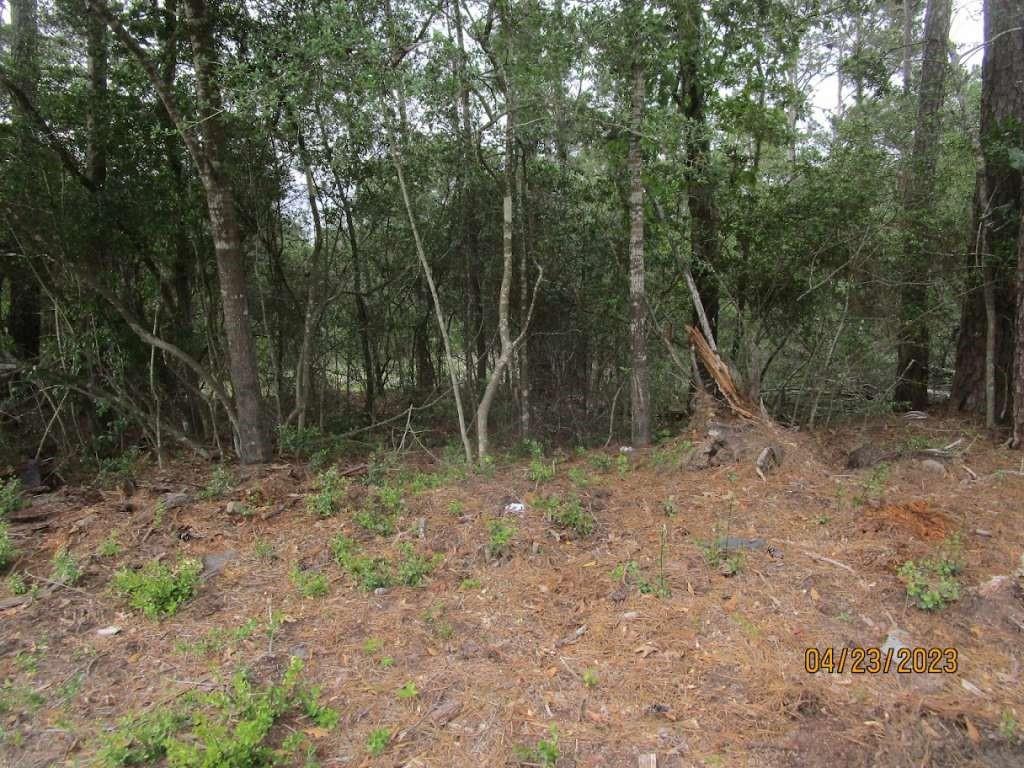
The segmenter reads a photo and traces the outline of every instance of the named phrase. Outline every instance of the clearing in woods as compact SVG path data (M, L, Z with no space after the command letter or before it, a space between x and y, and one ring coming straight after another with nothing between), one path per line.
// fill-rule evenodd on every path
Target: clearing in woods
M638 766L717 766L1020 765L1024 760L1024 607L1022 577L1024 481L1016 458L955 419L910 422L894 417L812 435L779 432L785 459L762 480L747 459L694 470L691 456L702 435L679 436L646 452L595 451L498 461L492 472L467 476L453 465L424 459L315 472L305 462L247 468L139 461L131 475L39 495L9 518L16 554L0 616L0 763L7 766L172 764L201 765L319 764L326 766ZM884 646L957 649L956 672L852 674L853 649ZM903 456L867 469L844 469L847 451L867 441ZM806 649L849 649L843 672L805 672ZM925 465L910 449L960 440L957 457ZM155 560L168 567L165 577L132 570ZM204 568L191 597L188 569Z

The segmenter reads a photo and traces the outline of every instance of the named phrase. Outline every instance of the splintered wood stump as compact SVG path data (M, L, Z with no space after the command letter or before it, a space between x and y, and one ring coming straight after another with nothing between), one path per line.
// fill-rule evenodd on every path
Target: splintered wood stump
M638 756L638 768L657 768L657 755L654 753L649 753L647 754L642 754Z
M690 341L704 365L705 369L709 372L726 401L730 409L738 416L753 421L762 421L757 408L739 393L729 368L721 358L710 346L702 333L693 326L687 325L686 328Z

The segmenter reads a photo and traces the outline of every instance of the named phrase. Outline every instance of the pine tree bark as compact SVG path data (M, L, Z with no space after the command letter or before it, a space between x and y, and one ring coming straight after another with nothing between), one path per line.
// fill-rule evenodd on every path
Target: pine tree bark
M936 171L948 59L951 0L928 0L925 18L925 41L918 97L917 118L904 188L904 215L903 258L901 279L900 336L897 352L897 383L894 393L895 401L909 403L912 409L923 410L928 404L929 365L928 290L927 276L934 246L933 239Z
M1005 146L1024 146L1024 90L1019 86L1024 80L1024 0L987 0L984 4L984 38L987 42L983 58L980 140L984 163L984 195L975 194L974 231L984 225L987 247L983 263L976 264L976 254L969 254L966 271L968 275L951 390L951 404L957 409L982 414L986 405L985 352L987 346L994 349L995 394L994 413L997 422L1005 423L1013 412L1012 381L1016 295L1014 270L1021 205L1021 171L1007 162ZM990 270L992 299L995 309L995 339L986 331L985 270Z
M643 165L641 141L645 95L645 78L643 64L635 60L631 67L631 130L629 139L628 166L630 185L629 295L630 303L631 373L631 439L634 447L645 447L650 444L650 404L647 348L644 234L644 208Z

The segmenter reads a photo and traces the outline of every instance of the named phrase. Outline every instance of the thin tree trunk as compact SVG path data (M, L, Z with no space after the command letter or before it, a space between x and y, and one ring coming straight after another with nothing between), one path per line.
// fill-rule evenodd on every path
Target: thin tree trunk
M311 384L311 359L314 353L316 322L320 308L320 290L324 277L322 268L323 228L320 215L316 185L312 172L311 161L297 122L294 120L300 157L303 167L309 205L314 226L314 242L307 277L308 284L302 337L295 375L295 403L294 410L298 430L305 428L308 398Z
M928 0L925 22L925 44L920 83L917 119L904 193L905 222L903 271L901 277L901 324L897 358L898 381L894 394L896 402L908 402L911 408L921 410L928 406L929 363L930 343L928 320L928 274L933 248L933 220L935 201L935 180L948 59L951 0Z
M629 139L628 164L630 187L629 295L630 301L631 373L631 432L632 444L637 447L644 447L650 444L650 411L647 351L644 234L644 192L642 175L643 167L641 140L645 94L644 68L638 60L631 67L631 131Z

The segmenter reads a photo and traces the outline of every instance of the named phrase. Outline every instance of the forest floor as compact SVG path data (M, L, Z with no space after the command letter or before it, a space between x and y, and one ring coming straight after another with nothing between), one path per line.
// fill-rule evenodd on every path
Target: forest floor
M656 754L658 766L1018 766L1024 763L1024 575L1024 484L1019 453L1000 448L964 421L936 417L914 422L895 416L816 433L776 432L786 457L763 481L749 460L696 471L686 465L700 434L680 435L646 452L592 451L558 457L552 480L530 479L530 461L499 460L490 476L459 477L443 463L375 464L363 478L353 477L346 503L356 509L374 481L402 490L395 535L378 537L358 527L350 510L320 518L306 508L317 481L305 463L230 468L232 481L204 500L214 468L195 462L143 465L123 490L71 485L35 498L11 527L20 555L12 569L37 587L34 596L0 601L0 765L13 766L124 764L143 759L144 730L127 737L126 715L153 724L162 713L207 707L209 722L166 726L194 751L177 764L235 765L228 756L212 757L211 743L238 746L244 734L217 731L210 721L236 722L243 707L206 694L229 689L233 672L246 668L254 690L280 682L291 656L303 659L302 678L320 687L319 701L338 711L337 723L299 711L274 713L273 743L304 744L292 761L329 766L637 766L642 755ZM113 572L158 558L171 565L183 557L202 559L206 569L195 597L163 621L142 617L109 587ZM957 649L956 672L851 673L852 653L841 672L805 672L805 649L852 649L884 646L887 637L911 647ZM330 541L340 533L396 565L410 551L444 556L422 585L363 591L332 557ZM963 562L960 599L932 612L915 606L897 572L906 561L937 562L948 556ZM846 452L864 442L898 450L959 440L963 454L940 470L909 457L864 470L845 470ZM51 584L54 556L65 548L82 573L72 587ZM595 516L595 530L583 536L548 519L561 510L572 523ZM493 521L504 521L508 552L491 555L503 543ZM552 457L532 466L535 479L548 473ZM327 593L303 598L298 583Z

